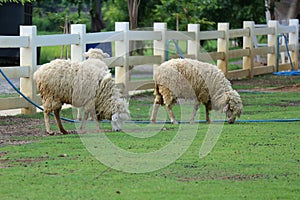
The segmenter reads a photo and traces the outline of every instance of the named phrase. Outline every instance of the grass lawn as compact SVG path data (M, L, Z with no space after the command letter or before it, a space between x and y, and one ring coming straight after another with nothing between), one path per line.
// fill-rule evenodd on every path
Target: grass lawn
M0 146L0 199L163 199L289 199L300 199L300 151L299 134L300 122L292 122L290 123L236 123L232 125L225 123L218 140L212 151L205 158L199 158L199 150L211 125L203 123L191 125L175 125L167 124L163 125L139 124L131 129L129 124L125 125L130 128L123 132L104 132L108 139L125 151L135 153L150 153L161 149L172 141L183 130L187 137L196 130L195 138L181 157L169 165L155 171L144 173L129 173L113 169L103 164L93 156L83 142L84 137L93 137L97 140L97 136L87 134L83 135L72 134L68 135L44 136L10 136L11 141L20 140L31 141L31 143L20 145L7 144ZM300 114L300 92L281 93L273 92L264 93L260 92L240 92L245 108L240 120L255 119L276 119L299 118ZM151 92L130 98L130 109L133 120L149 120L153 98ZM143 134L150 130L160 130L154 136L147 138L133 137L130 133ZM101 123L101 129L108 131L111 127L110 123ZM176 104L175 113L178 119L183 110ZM44 129L43 120L39 125L33 126L33 131ZM71 123L64 123L65 128L73 130L77 127ZM72 109L63 111L64 116L72 118ZM42 118L42 113L32 116L17 116L24 118ZM204 119L204 107L200 106L200 119ZM164 162L164 158L158 157L156 162ZM163 114L165 108L159 108ZM0 128L5 123L0 122ZM57 127L53 123L53 128Z

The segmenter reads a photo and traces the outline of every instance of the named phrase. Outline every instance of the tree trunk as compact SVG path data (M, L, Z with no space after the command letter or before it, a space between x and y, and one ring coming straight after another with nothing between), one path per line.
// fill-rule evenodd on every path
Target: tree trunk
M299 9L299 6L300 0L292 0L288 11L287 19L292 19L297 18L298 13Z
M267 0L267 4L268 8L267 8L270 13L270 15L271 19L269 20L275 20L275 0Z
M128 9L130 20L130 29L133 30L137 28L138 13L138 9L140 4L140 0L128 0Z
M130 20L130 30L133 30L137 28L138 16L138 9L140 4L140 0L128 0L128 9ZM130 44L130 55L133 55L134 50L135 51L140 55L144 54L143 53L142 45L142 41L131 41ZM135 42L137 47L135 49Z
M101 32L101 30L105 28L105 24L102 17L102 0L93 0L92 3L92 7L89 12L90 12L92 27L92 32Z

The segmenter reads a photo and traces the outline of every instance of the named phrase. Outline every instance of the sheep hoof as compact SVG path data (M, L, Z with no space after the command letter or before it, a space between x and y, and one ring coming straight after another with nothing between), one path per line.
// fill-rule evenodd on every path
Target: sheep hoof
M88 132L85 130L78 130L77 133L80 134L84 134Z
M99 129L90 129L88 130L78 130L78 133L81 134L94 133L98 133L102 131Z
M56 132L49 131L51 132L45 132L49 135L52 136L56 135Z
M70 133L65 130L61 130L60 132L65 135L68 134Z

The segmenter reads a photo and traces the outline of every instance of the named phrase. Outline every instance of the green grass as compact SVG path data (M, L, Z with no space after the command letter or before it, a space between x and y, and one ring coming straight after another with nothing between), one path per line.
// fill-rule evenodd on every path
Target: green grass
M24 145L6 145L0 147L0 180L0 199L299 199L300 183L299 175L300 163L299 122L291 123L238 123L231 125L225 124L215 148L203 159L199 159L199 150L210 125L201 123L197 129L197 135L188 149L179 159L164 168L148 173L128 173L112 169L104 165L91 155L83 144L79 135L67 135L43 137L14 137L13 139L37 141ZM300 116L300 92L296 93L240 93L244 104L244 112L240 119L261 119L296 118ZM122 132L109 132L105 133L112 142L127 151L138 153L158 150L170 142L176 135L181 125L164 125L163 130L152 137L144 139L134 137ZM149 119L153 97L149 92L136 98L130 98L130 108L133 120ZM152 130L158 129L159 125L139 125L134 130ZM72 109L63 110L62 116L72 117ZM174 109L177 117L181 114L181 109L177 104ZM63 123L67 129L75 129L74 124L70 123ZM106 130L111 128L110 124L102 123L101 128ZM186 134L191 134L187 131L198 125L187 125ZM200 119L204 119L203 105L200 109ZM42 118L42 113L25 117Z
M18 97L18 94L16 93L0 93L0 98L5 98Z
M49 62L54 59L59 58L61 58L62 46L44 46L46 47L41 47L40 60L40 64L43 64ZM70 58L70 45L68 45L69 54L68 54ZM66 47L64 47L64 52L63 56L66 56L65 51L66 51Z

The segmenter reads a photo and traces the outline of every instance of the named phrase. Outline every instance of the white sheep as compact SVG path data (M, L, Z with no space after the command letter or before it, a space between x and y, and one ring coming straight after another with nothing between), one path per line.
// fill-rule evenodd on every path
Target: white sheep
M154 75L155 85L155 89L154 93L155 97L152 114L150 119L152 123L155 123L159 105L165 105L171 121L173 123L177 123L175 116L172 110L172 105L176 102L177 98L195 99L195 103L192 115L190 119L190 123L194 123L194 118L201 102L206 106L206 121L210 123L209 111L212 109L217 110L221 110L226 113L228 123L234 123L236 118L240 116L243 107L241 97L236 91L232 89L231 84L226 78L223 73L218 67L208 63L201 62L197 60L189 59L172 59L161 64L156 70Z
M46 130L49 134L52 134L49 123L50 119L49 114L53 111L59 129L61 133L65 134L69 133L63 128L60 118L60 112L61 108L64 103L71 104L76 107L84 107L84 115L80 129L82 131L85 125L89 112L95 119L107 119L111 121L113 131L117 131L121 130L121 126L124 121L129 118L128 104L124 99L120 98L120 93L111 77L111 75L107 69L106 71L105 63L98 59L88 60L81 62L72 62L68 60L57 59L41 66L34 74L34 79L36 83L42 99L44 110L44 115ZM97 129L100 130L99 122L96 120Z
M96 48L90 48L90 49L82 55L86 58L87 58L87 63L88 61L89 65L93 65L94 61L92 60L97 59L98 59L102 60L110 57L110 55L102 51L102 49ZM82 109L78 108L77 111L77 120L82 120ZM101 65L97 67L99 67L103 68L105 70L109 70L107 66L108 65ZM97 120L92 116L91 116L91 120Z

